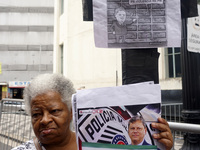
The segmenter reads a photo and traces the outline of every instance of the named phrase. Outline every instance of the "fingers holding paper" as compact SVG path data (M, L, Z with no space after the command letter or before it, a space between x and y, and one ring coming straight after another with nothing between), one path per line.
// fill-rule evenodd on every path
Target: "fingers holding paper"
M166 120L162 118L158 118L158 123L152 123L152 127L160 131L160 133L154 134L153 133L153 138L158 140L158 142L162 143L166 148L166 150L170 150L172 148L173 144L173 137L170 129L168 124Z

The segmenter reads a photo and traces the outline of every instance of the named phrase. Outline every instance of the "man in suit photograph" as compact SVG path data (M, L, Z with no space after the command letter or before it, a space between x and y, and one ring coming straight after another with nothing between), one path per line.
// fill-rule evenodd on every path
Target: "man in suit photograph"
M148 143L144 138L146 134L147 130L146 124L144 118L143 120L142 116L136 115L134 116L129 120L128 125L128 134L131 140L131 145L152 145Z

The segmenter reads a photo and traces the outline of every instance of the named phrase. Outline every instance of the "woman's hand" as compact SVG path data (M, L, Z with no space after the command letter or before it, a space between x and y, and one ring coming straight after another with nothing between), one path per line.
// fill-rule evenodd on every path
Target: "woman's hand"
M153 134L153 138L158 140L158 142L162 143L166 148L166 150L171 150L171 149L173 145L173 137L170 129L168 124L166 120L162 118L158 118L158 123L152 123L152 127L162 132L155 134Z

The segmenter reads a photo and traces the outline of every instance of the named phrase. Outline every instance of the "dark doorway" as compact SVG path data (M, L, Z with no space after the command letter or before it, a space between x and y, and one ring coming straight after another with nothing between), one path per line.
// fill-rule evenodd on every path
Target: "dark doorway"
M13 91L13 98L18 99L23 99L23 88L15 88L11 91Z

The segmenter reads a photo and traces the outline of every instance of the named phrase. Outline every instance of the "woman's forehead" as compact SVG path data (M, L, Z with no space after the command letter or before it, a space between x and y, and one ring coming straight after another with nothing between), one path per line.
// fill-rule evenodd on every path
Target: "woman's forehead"
M61 98L60 92L59 94L57 91L45 91L45 92L38 94L32 98L32 101L36 99L41 99L54 97L59 98Z
M45 103L55 104L54 105L57 103L63 103L61 99L61 97L59 93L57 92L52 91L48 91L48 92L41 94L38 95L34 97L31 101L31 105L37 105L42 104L40 105L45 105Z

